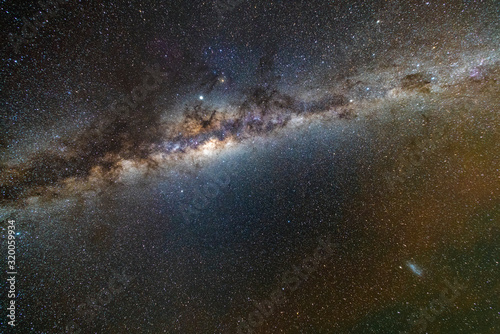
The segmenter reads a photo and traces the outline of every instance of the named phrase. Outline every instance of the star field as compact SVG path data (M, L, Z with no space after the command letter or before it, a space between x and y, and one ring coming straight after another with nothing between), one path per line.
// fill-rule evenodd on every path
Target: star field
M2 33L0 84L0 224L2 257L7 259L9 240L16 239L15 275L2 263L0 333L288 333L496 333L500 328L500 117L500 35L499 4L495 1L261 1L239 0L191 1L53 1L40 3L5 1L0 5ZM10 301L15 300L15 327L8 316ZM14 297L7 295L12 274L16 280Z

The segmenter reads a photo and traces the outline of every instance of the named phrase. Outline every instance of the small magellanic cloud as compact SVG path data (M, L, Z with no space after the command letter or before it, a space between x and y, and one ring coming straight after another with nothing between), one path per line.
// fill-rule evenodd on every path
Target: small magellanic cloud
M415 274L419 276L422 276L423 274L423 270L416 264L411 261L407 261L409 262L406 262L406 266Z

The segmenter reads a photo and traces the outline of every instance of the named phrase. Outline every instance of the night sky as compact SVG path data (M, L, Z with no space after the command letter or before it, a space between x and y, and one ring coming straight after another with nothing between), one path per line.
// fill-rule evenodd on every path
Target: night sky
M492 0L365 1L315 0L104 1L50 0L41 2L8 0L0 2L0 131L1 333L164 333L199 334L282 333L291 334L500 333L500 2ZM8 242L11 224L15 224L15 327L9 324Z

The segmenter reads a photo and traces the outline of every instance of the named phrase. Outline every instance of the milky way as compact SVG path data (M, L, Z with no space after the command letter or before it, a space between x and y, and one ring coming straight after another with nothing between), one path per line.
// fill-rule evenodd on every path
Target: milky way
M353 89L339 93L327 92L321 98L309 101L298 100L271 87L255 87L248 94L240 105L230 111L211 108L200 103L184 110L185 115L177 124L162 124L159 111L151 108L137 109L139 103L127 101L117 107L116 101L111 108L113 112L106 121L99 119L98 124L92 124L89 130L75 138L61 139L59 152L42 152L36 154L23 164L3 167L6 181L3 185L3 201L12 201L44 190L44 186L57 184L69 178L85 179L89 177L92 170L97 168L112 180L120 167L119 161L130 160L145 164L152 168L160 163L154 157L160 155L166 160L171 155L188 154L208 145L212 149L231 141L239 142L257 136L267 136L279 129L286 127L292 119L310 118L319 115L329 115L337 119L349 121L357 117L359 106L346 96L355 96L357 101L360 97ZM436 78L430 73L419 72L402 76L397 84L385 83L386 87L373 87L358 81L354 86L362 85L372 89L382 90L382 95L374 99L361 98L376 103L384 103L384 99L394 99L396 95L421 93L426 94L447 88L433 83ZM483 64L463 69L465 77L455 85L486 85L492 76L497 76L498 64ZM169 75L156 69L158 77ZM152 74L147 80L155 78Z
M500 326L500 153L500 28L498 4L469 1L227 1L158 3L153 1L97 3L2 4L2 17L7 43L2 47L0 167L1 256L7 256L9 240L16 239L15 272L1 281L3 292L14 288L7 278L16 275L15 296L2 296L2 308L15 299L15 322L2 310L0 332L61 333L494 333Z

